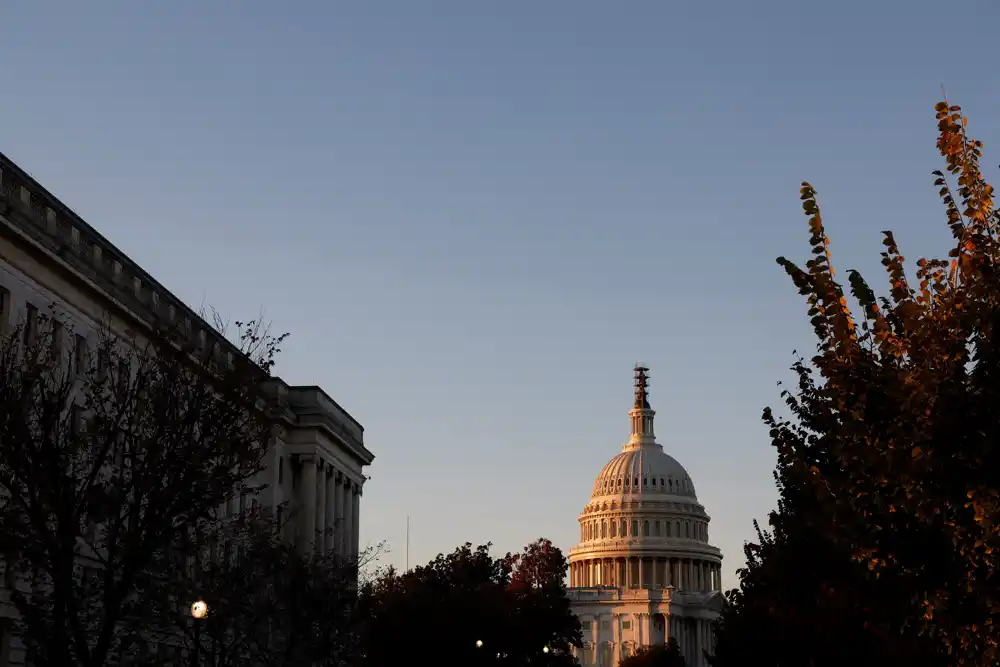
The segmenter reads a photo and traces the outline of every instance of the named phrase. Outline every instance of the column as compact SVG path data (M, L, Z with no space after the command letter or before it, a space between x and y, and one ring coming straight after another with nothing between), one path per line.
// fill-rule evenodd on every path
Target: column
M326 552L336 554L335 543L335 528L336 514L338 505L336 495L336 482L338 474L331 466L328 466L327 474L324 480L326 489L325 494L327 509L326 507L325 539L324 537Z
M300 532L300 549L303 554L310 555L314 549L315 539L316 507L316 492L317 488L316 459L314 455L305 455L300 458L302 469L302 515L299 520Z
M644 558L640 557L637 559L638 563L638 577L637 588L644 588L646 583L644 580L645 576Z
M318 534L316 541L316 549L317 553L321 554L325 553L326 541L325 537L326 533L326 467L321 460L317 467L318 487L318 495L316 523L315 530Z
M360 548L360 505L362 494L362 487L359 485L355 485L355 494L352 500L352 508L353 512L352 523L352 550L353 558L358 559Z
M621 644L622 642L620 626L620 615L617 613L612 613L611 618L612 616L612 637L613 645L611 659L611 666L618 665L621 659Z
M353 482L348 479L344 489L345 505L343 514L344 518L344 528L342 542L345 559L352 560L355 555L351 553L351 549L353 530Z
M703 662L703 633L704 621L701 619L695 619L696 640L695 643L696 651L694 663L695 667L699 667Z
M592 660L590 664L598 664L600 660L600 629L600 622L598 617L591 620L592 628Z
M345 493L346 485L346 476L341 472L336 488L338 508L336 520L336 532L335 549L341 558L347 558L344 539L346 529L345 510L347 502Z

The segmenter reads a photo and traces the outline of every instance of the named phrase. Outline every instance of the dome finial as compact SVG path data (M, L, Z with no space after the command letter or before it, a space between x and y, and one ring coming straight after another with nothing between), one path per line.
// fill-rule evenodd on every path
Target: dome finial
M635 399L634 408L650 409L648 398L648 375L649 369L641 364L636 364L634 368L635 380Z

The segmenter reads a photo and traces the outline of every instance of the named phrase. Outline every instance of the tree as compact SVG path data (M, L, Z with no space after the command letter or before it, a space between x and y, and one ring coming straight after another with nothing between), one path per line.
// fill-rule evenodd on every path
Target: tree
M183 637L184 649L206 667L335 667L352 664L356 655L357 633L358 570L373 558L375 551L364 552L358 560L346 560L330 554L302 555L292 543L283 539L269 511L248 510L218 524L218 533L188 551L190 565L173 584L170 599L206 602L208 612L204 619L192 619L186 604L179 615L169 607L157 615L165 621L163 633ZM139 651L131 651L132 662L138 662Z
M633 655L622 660L619 667L686 667L686 663L675 638L670 638L666 645L656 646L640 649Z
M800 195L810 223L812 257L803 269L783 258L778 259L806 299L818 344L816 355L793 364L797 387L781 393L790 415L763 414L779 458L777 473L782 502L771 517L772 532L748 547L748 564L719 626L717 665L735 664L752 649L770 665L833 665L831 627L838 633L841 654L857 664L983 665L998 660L1000 594L995 573L1000 565L1000 369L997 344L1000 333L1000 247L992 189L979 170L982 144L968 136L962 110L943 102L937 105L938 147L948 168L934 173L954 241L945 259L919 259L914 284L904 271L904 259L891 232L884 232L882 260L889 278L889 295L880 299L856 271L847 272L849 289L857 306L852 309L831 265L829 245L813 187L804 182Z
M582 632L580 622L572 612L565 585L568 562L563 553L548 540L543 538L526 546L521 553L509 553L504 557L505 566L511 573L506 602L511 611L508 619L507 634L503 641L506 651L512 655L526 656L521 664L575 664L571 652L572 648L582 646Z
M261 390L283 337L270 337L253 323L237 324L240 350L208 353L175 330L152 330L141 337L116 335L107 326L98 331L89 352L79 346L69 351L63 343L75 339L71 326L54 313L34 313L0 341L0 495L0 543L21 634L34 665L102 667L119 651L121 639L143 629L168 572L177 562L167 557L168 548L210 521L213 511L231 498L250 492L268 444L270 425Z
M489 554L490 544L474 548L467 543L448 555L441 554L427 565L402 574L391 568L364 587L361 598L361 650L363 667L394 665L400 661L400 651L434 649L437 653L429 658L441 665L495 664L500 665L572 665L570 647L582 645L580 625L570 611L563 582L568 564L559 550L546 540L539 540L520 554L495 559ZM428 647L427 638L434 638L434 643Z

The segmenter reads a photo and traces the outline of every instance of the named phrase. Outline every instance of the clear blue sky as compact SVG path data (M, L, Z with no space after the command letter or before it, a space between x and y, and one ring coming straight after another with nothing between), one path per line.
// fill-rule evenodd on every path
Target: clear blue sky
M711 539L725 550L727 587L743 558L741 545L773 505L772 454L759 412L774 403L794 351L812 347L802 301L773 260L779 253L805 260L809 247L796 191L802 178L819 188L839 268L862 268L879 286L879 230L893 228L909 258L944 247L947 232L929 172L937 167L933 111L941 86L971 114L971 130L986 142L988 175L1000 160L1000 85L995 34L1000 12L996 0L969 0L961 5L921 0L654 2L407 0L336 1L170 0L166 2L36 0L0 3L0 147L179 296L236 318L255 316L263 306L277 329L292 332L278 370L289 382L321 385L365 425L368 445L378 455L363 500L362 542L388 541L386 562L403 563L405 516L412 515L411 562L422 562L463 542L493 541L502 552L544 535L567 549L578 539L577 515L588 500L593 478L626 439L632 364L639 359L651 367L659 440L687 468L712 519Z

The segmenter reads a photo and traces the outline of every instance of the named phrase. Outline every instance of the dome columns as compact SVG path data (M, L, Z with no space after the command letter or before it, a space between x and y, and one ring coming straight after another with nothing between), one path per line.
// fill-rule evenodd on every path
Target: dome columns
M688 557L649 557L628 555L604 557L585 558L572 562L570 566L570 587L612 587L626 589L658 589L672 587L679 591L696 592L721 591L721 564L714 561Z

